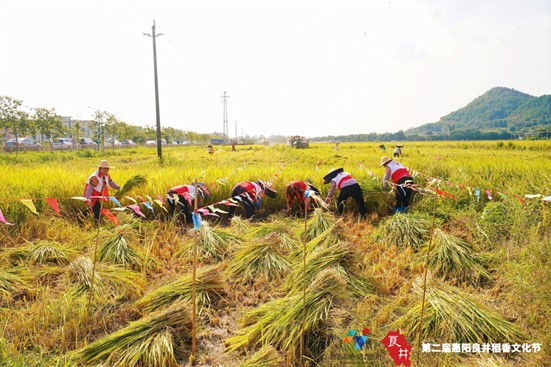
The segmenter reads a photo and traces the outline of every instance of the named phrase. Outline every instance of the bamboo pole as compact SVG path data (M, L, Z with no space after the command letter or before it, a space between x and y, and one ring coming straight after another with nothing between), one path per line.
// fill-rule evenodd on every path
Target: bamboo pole
M432 220L430 235L426 258L424 271L423 290L421 310L419 331L418 335L417 350L417 360L416 364L419 365L419 361L421 353L421 348L420 350L421 343L423 323L424 310L425 306L426 288L428 268L430 253L432 245L433 236L434 230L435 214L436 210L436 204L438 195L435 190L434 196Z
M195 364L196 356L196 338L197 328L196 321L197 317L196 302L196 282L197 260L197 231L200 229L197 229L194 234L193 257L192 285L192 347L190 359L190 364L193 365ZM194 184L194 207L193 216L197 216L197 202L199 197L197 187L197 179L195 179Z
M306 314L306 258L307 248L306 244L307 232L307 221L309 202L309 198L305 196L304 201L304 233L302 241L303 241L303 302L302 323L301 338L300 343L301 365L304 367L305 363L304 358L305 360L304 352L305 354L304 345L305 332Z
M88 313L90 307L92 298L95 275L95 272L97 260L97 250L99 242L100 223L101 219L101 212L102 206L101 201L98 197L96 200L98 200L100 206L98 219L96 222L97 229L96 236L96 240L94 248L93 266L92 271L92 275L91 279L89 296L88 303L87 311Z

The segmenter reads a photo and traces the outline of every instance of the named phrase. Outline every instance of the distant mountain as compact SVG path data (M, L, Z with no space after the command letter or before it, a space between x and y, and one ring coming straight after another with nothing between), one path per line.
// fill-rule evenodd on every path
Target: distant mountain
M540 97L535 97L509 88L497 87L488 91L471 102L466 106L443 117L438 122L425 124L415 128L408 129L405 133L408 137L415 135L447 135L453 138L467 133L470 135L478 133L496 133L527 134L539 132L551 131L551 95L544 95Z

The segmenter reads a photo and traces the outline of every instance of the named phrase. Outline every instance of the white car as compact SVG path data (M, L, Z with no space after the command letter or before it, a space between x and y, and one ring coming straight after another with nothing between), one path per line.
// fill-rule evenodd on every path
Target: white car
M108 146L114 146L112 145L118 146L122 145L120 141L116 139L111 139L113 138L105 140L105 145Z
M155 146L157 145L157 141L155 140L147 140L146 142L146 146ZM161 143L162 145L166 145L167 143L166 139L161 139Z
M74 146L76 143L74 139L72 138L54 138L52 142L52 145L59 145Z

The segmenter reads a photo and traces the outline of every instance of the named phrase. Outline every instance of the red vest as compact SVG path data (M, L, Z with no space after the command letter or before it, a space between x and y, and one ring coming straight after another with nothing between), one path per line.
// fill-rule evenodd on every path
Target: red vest
M398 183L399 180L404 177L410 177L410 175L405 166L393 160L389 162L388 161L387 167L389 167L391 171L391 178L394 183Z

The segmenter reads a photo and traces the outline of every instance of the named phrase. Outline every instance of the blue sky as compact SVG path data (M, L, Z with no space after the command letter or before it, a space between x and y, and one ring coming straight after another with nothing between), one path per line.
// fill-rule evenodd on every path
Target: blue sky
M155 125L152 40L141 33L151 33L153 18L161 35L157 40L161 117L162 125L204 133L222 131L223 119L222 93L228 91L229 135L235 135L235 123L239 135L296 135L317 136L377 132L393 132L431 122L463 106L492 87L508 87L536 96L551 93L551 0L462 1L458 0L366 1L282 1L248 0L237 1L43 0L0 0L0 94L23 100L26 106L54 108L58 114L87 119L99 108L113 113L125 122L137 125Z

